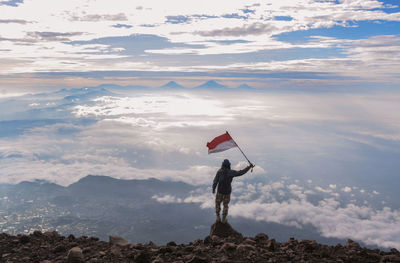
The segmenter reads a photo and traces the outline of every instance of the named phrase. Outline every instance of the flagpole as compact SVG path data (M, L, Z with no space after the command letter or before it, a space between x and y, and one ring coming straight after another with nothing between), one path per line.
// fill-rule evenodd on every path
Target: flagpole
M249 164L253 165L249 160L240 147L233 138L234 137L230 136L236 145L238 147L240 151L249 163ZM230 135L228 131L225 132Z

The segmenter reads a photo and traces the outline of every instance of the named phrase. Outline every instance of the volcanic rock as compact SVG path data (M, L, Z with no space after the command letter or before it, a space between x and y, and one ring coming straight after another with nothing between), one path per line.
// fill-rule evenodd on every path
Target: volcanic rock
M70 249L67 256L67 262L70 263L79 263L84 262L84 259L83 254L81 248L77 247L74 247Z
M111 245L126 246L130 245L130 243L126 240L121 237L117 236L109 236L109 242Z
M128 241L121 238L110 238L110 242L101 241L94 237L64 237L55 232L42 233L37 231L29 235L12 236L4 233L0 234L0 262L38 262L42 263L81 262L120 262L159 263L173 262L177 263L190 262L194 263L215 262L235 263L246 262L332 262L358 263L400 262L400 252L394 248L386 251L364 248L354 241L350 240L344 245L331 246L320 244L313 240L305 240L297 241L294 237L286 242L278 242L264 234L258 234L254 237L244 237L228 225L222 224L212 226L210 233L204 240L199 239L189 243L177 245L174 241L160 246L150 242L144 244L138 243L130 245ZM118 245L121 240L122 244L128 245Z
M242 240L243 238L242 234L233 229L229 223L225 223L217 222L213 224L210 231L210 237L217 236L221 238L229 238L227 237L233 238L238 240Z

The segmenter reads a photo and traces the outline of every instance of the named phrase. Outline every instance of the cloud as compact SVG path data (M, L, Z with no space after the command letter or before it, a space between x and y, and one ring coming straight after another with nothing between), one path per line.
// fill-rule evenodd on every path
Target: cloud
M347 186L343 188L342 187L342 191L347 193L352 191L352 188Z
M78 36L84 34L81 32L70 32L66 33L56 32L28 32L27 35L29 37L40 40L49 41L69 41L70 39L70 37Z
M118 23L119 24L112 25L112 27L117 28L131 28L134 26L126 24L122 24Z
M11 23L22 24L26 24L31 22L25 20L19 19L0 19L0 24L7 24Z
M259 23L255 23L239 27L229 28L217 29L209 31L195 31L194 34L206 37L232 36L237 37L244 37L250 35L255 35L268 34L272 32L277 29L277 28L271 25L257 22Z
M238 203L230 206L230 214L234 216L239 216L249 218L253 218L259 221L275 222L291 226L301 227L303 225L311 224L319 230L323 236L344 239L349 238L362 241L369 245L374 245L386 247L400 247L399 232L397 231L391 232L395 229L399 229L400 224L400 220L388 220L389 218L396 219L400 214L400 212L386 207L381 210L374 210L368 207L349 204L344 207L339 207L339 203L332 199L324 199L317 206L303 200L294 200L292 199L285 202L279 202L265 203L257 200L249 202Z
M229 215L235 217L244 217L258 221L273 222L290 226L301 228L307 225L311 225L317 228L320 232L322 236L343 239L352 239L364 242L368 245L384 247L400 247L399 231L400 221L399 219L400 211L384 207L379 209L375 209L364 204L358 205L341 201L328 197L322 198L317 202L309 202L306 192L310 190L295 184L282 184L281 190L274 192L268 185L259 184L242 184L235 186L231 199ZM198 203L202 209L214 209L213 198L208 194L204 194L204 190L200 187L197 191L192 192L188 198L178 199L172 195L168 195L161 197L157 197L158 202L172 202L176 203L189 202ZM282 189L290 191L293 195L282 199ZM360 203L364 198L360 197Z
M0 6L2 5L13 6L11 7L16 7L24 2L24 0L0 0Z
M167 195L161 196L155 195L151 197L153 198L151 199L154 199L159 202L162 203L182 203L182 199L181 198L177 198L171 195Z
M92 14L79 16L77 15L72 15L70 18L71 21L81 21L90 22L109 21L128 21L128 19L124 13L119 13L117 14Z
M166 16L166 23L177 24L186 23L190 21L190 17L181 15L177 16Z
M246 64L257 70L267 70L281 67L286 71L309 71L325 69L340 71L352 76L369 76L372 67L378 70L373 74L384 80L384 74L396 75L396 57L389 58L396 54L395 43L386 52L382 50L374 52L377 56L366 65L365 55L374 50L365 46L359 49L348 46L340 46L340 42L347 43L346 39L337 40L336 44L320 39L298 46L282 41L278 41L273 37L283 33L302 32L312 29L328 29L334 26L346 27L357 26L357 21L400 21L400 14L396 12L387 13L385 8L392 7L375 0L362 2L358 1L312 1L302 0L295 3L279 2L266 3L234 1L217 3L209 0L198 4L190 4L175 0L162 4L157 1L148 1L144 4L133 8L127 12L124 1L116 0L111 4L106 1L89 2L84 5L75 1L68 1L61 4L46 0L39 0L39 2L25 1L2 1L5 15L1 20L1 31L2 49L0 56L3 66L12 70L2 70L2 74L50 71L85 71L89 68L93 70L106 70L110 68L117 70L137 69L156 70L169 68L173 71L170 63L181 64L182 69L212 71L219 66L229 70L246 69ZM160 47L149 46L144 55L146 59L142 59L135 53L125 53L122 61L119 53L127 50L127 46L133 47L140 45L123 38L133 34L158 36L167 39ZM114 52L115 57L104 56L104 45L93 46L91 56L87 57L81 52L83 43L107 38L119 38L119 41L107 44L107 50ZM282 61L271 61L269 56L258 52L273 50L279 52L283 49L289 49L282 57ZM296 48L306 49L317 48L317 44L321 50L304 59L298 58L303 52L289 51ZM251 53L260 63L247 63L249 56L237 56L231 59L230 54L247 54ZM202 59L195 55L216 55ZM219 62L222 54L229 63ZM68 47L61 42L68 42L75 47ZM37 5L48 7L38 11ZM237 41L232 45L226 45L227 41ZM173 55L173 58L164 58L165 54ZM30 32L31 36L26 36L24 32ZM23 51L29 43L27 53ZM71 63L75 66L64 68ZM343 60L343 55L351 59ZM295 58L286 56L296 54ZM39 39L44 41L31 41ZM34 14L29 10L35 10Z

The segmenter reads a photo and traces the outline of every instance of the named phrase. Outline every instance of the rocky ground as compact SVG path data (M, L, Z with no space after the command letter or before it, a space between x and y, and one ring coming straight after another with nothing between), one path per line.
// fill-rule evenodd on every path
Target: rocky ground
M199 239L188 244L177 244L173 241L161 246L157 246L151 242L144 244L132 244L120 237L110 237L109 242L100 241L95 237L88 237L84 236L77 238L71 235L67 237L61 236L56 232L48 232L44 233L37 231L32 234L12 236L4 233L0 235L0 262L37 262L41 263L60 262L149 262L157 263L170 262L189 262L193 263L212 262L364 262L400 262L400 253L395 248L387 252L376 249L363 248L355 242L350 240L344 245L330 246L319 244L311 240L303 240L299 241L293 238L286 242L277 242L264 234L259 234L254 237L244 237L233 229L229 224L216 223L211 228L210 235L203 240Z

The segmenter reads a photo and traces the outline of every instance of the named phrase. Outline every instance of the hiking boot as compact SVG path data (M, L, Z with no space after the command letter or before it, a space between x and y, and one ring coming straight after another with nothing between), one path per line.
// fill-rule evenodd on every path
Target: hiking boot
M227 223L227 221L226 217L223 217L222 222L222 223L226 224L224 223Z
M217 223L222 221L221 220L221 219L219 215L217 215L216 220Z

